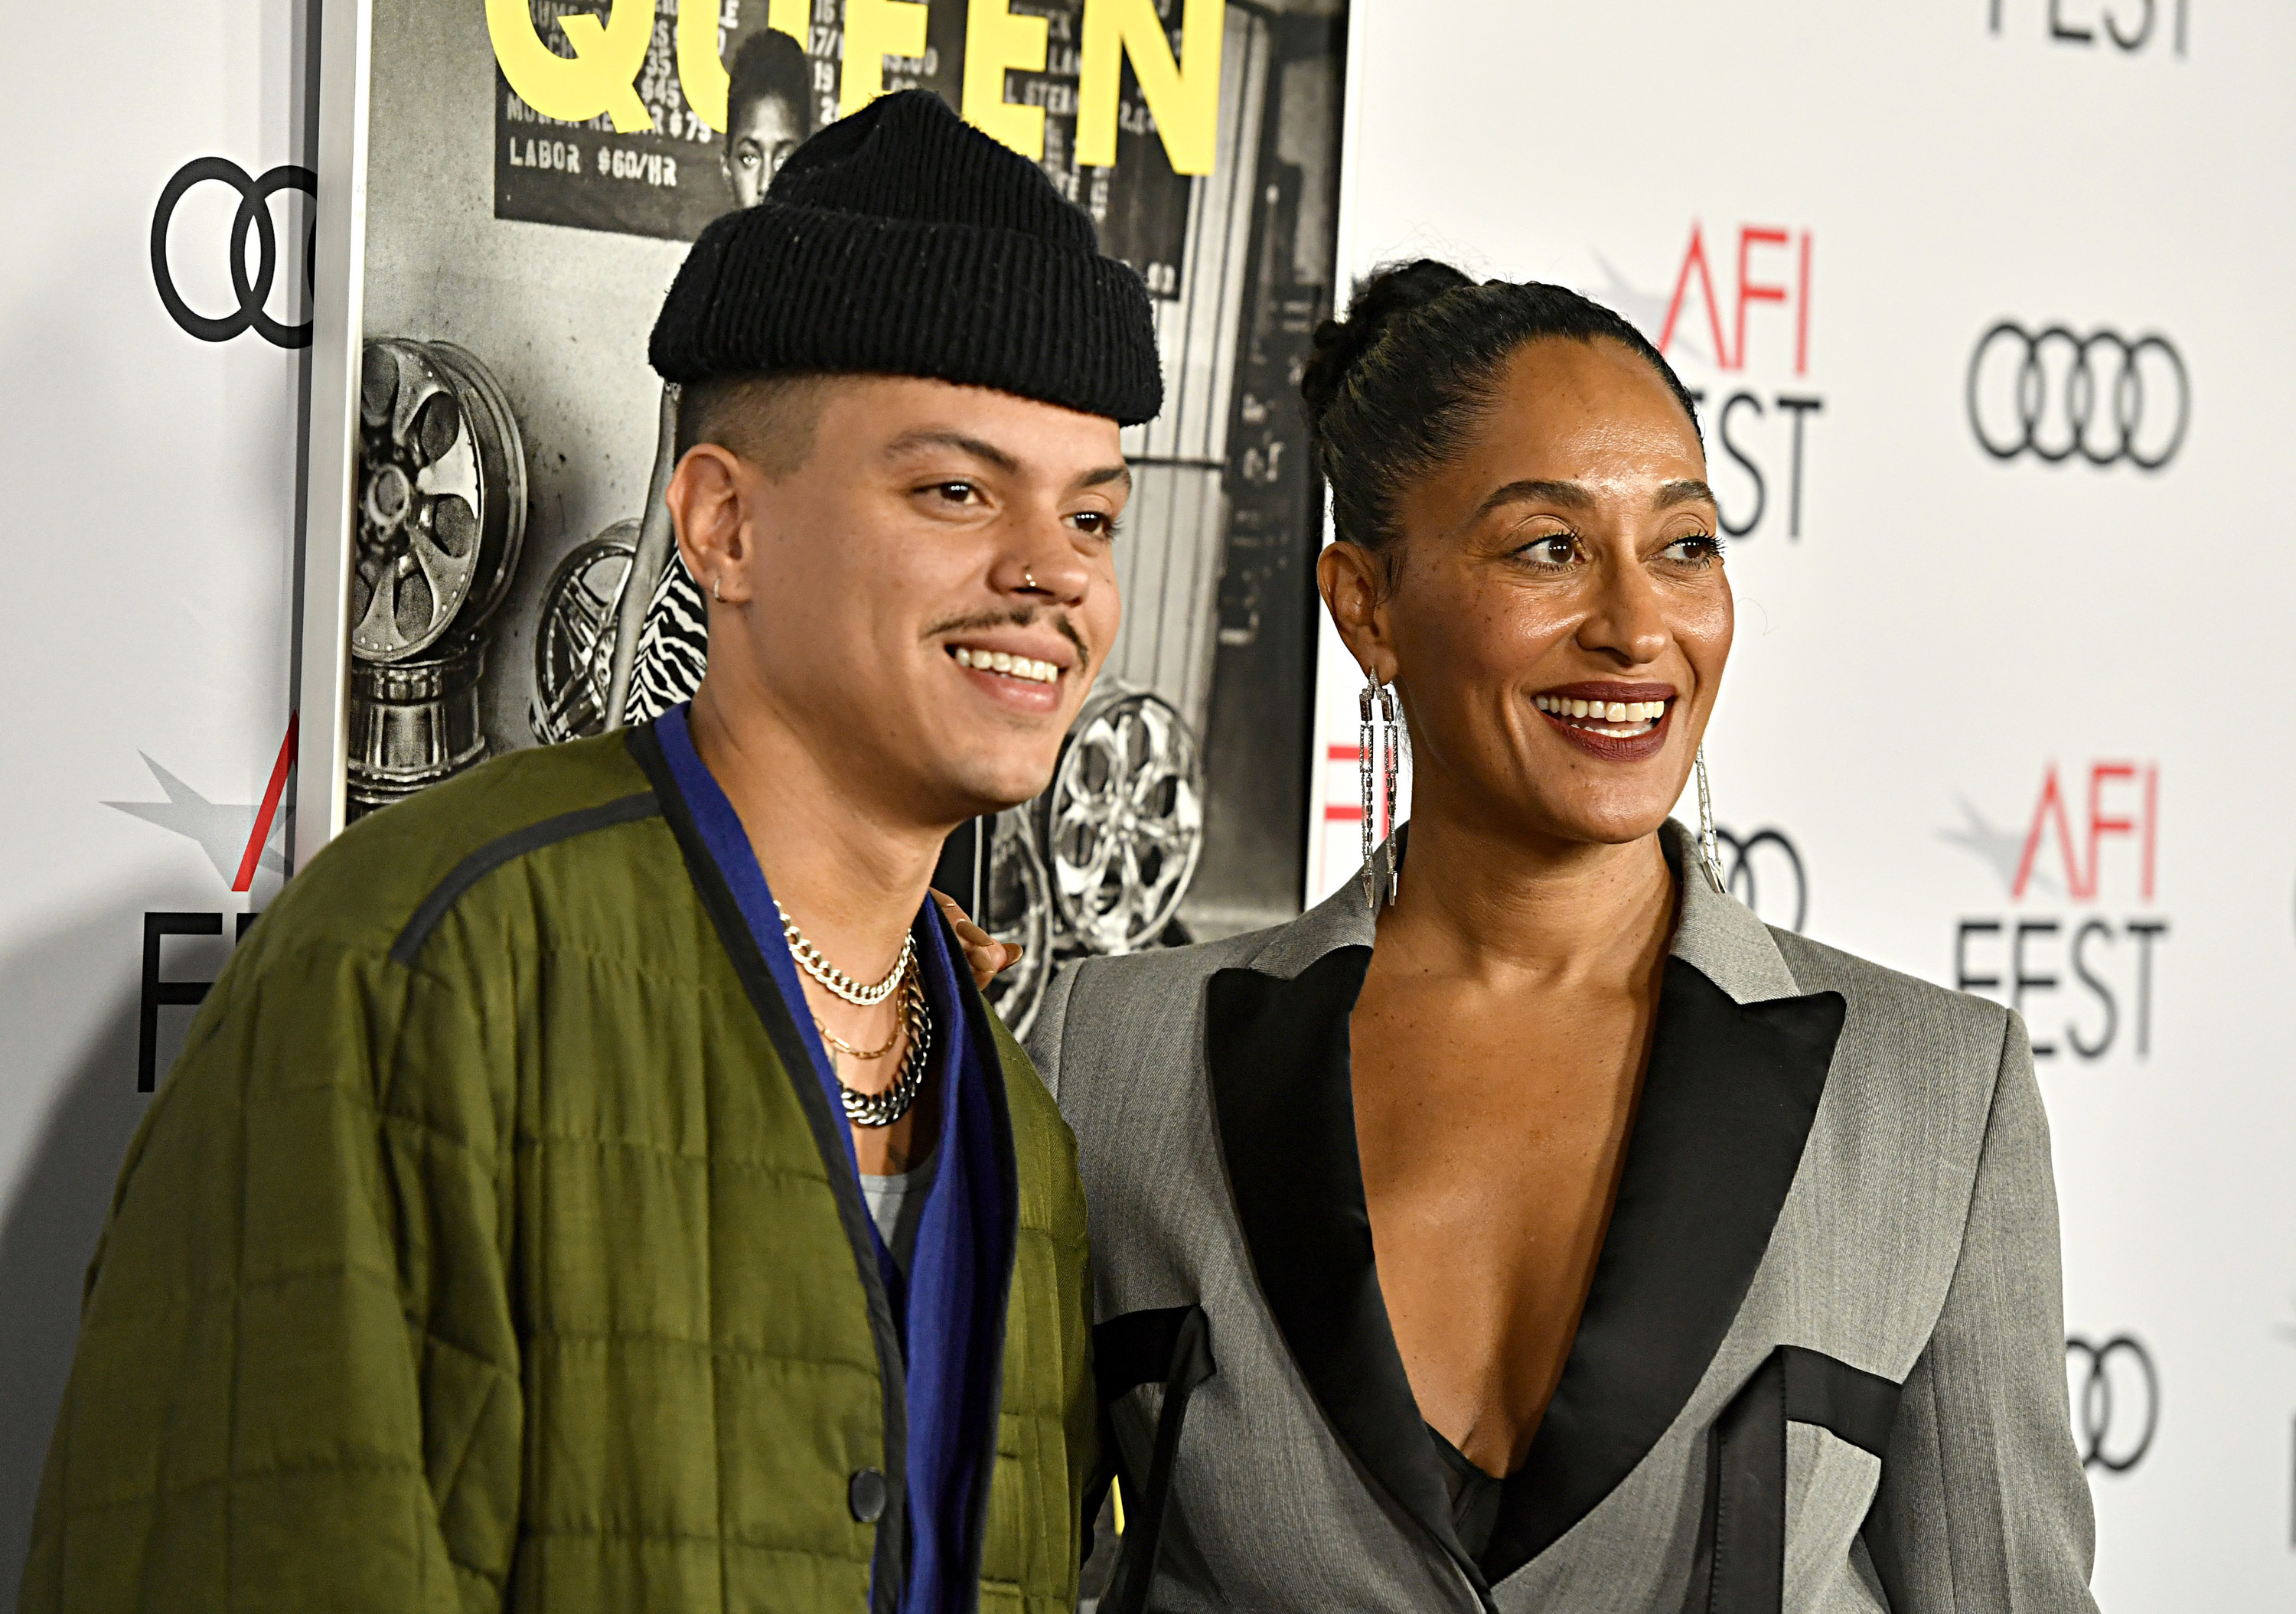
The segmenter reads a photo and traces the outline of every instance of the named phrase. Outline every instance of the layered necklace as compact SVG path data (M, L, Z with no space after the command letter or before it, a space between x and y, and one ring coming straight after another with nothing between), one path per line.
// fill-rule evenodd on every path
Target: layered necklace
M909 1044L898 1078L881 1094L860 1093L837 1078L844 1110L852 1124L878 1128L897 1122L909 1110L923 1084L931 1050L931 1027L913 936L907 937L890 971L880 981L867 986L832 965L776 900L775 904L792 957L806 973L840 1000L865 1008L882 1004L898 990L902 995L900 1023L883 1045L873 1050L860 1049L835 1036L816 1015L813 1018L824 1042L832 1050L862 1061L885 1058L906 1030Z

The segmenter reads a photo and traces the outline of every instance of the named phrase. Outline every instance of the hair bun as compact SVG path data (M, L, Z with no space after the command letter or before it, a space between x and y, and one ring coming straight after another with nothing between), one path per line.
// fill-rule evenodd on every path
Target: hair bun
M1429 258L1407 263L1382 265L1357 284L1345 318L1323 320L1312 335L1312 352L1301 373L1300 389L1312 428L1340 392L1350 370L1402 315L1424 306L1447 291L1477 283L1456 267Z

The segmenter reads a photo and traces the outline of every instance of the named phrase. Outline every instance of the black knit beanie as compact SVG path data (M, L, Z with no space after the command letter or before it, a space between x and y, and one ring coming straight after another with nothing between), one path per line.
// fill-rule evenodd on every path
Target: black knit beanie
M931 91L888 94L812 136L789 158L758 205L717 218L698 239L675 280L651 337L650 361L665 380L684 384L725 374L804 372L890 373L979 385L1136 425L1159 412L1163 391L1148 292L1134 269L1100 253L1089 216L1062 198L1037 166L963 122Z

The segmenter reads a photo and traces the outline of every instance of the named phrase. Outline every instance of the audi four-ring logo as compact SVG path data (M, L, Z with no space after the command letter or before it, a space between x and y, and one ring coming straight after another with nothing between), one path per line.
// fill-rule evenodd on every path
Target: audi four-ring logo
M1973 432L1987 453L2005 462L2027 454L2053 465L2078 456L2099 467L2125 462L2146 471L2159 471L2178 453L2190 421L2191 399L2187 373L2180 354L2168 338L2151 332L2132 340L2107 328L2082 336L2060 324L2032 332L2014 321L2003 321L1987 331L1972 354L1966 383L1967 406Z
M1726 889L1767 922L1786 924L1799 933L1807 919L1808 891L1803 864L1792 842L1779 829L1765 828L1742 837L1718 826L1715 838L1724 850Z
M2098 1467L2117 1474L2132 1469L2146 1454L2158 1427L2160 1383L2147 1350L2130 1335L2118 1334L2100 1344L2075 1335L2066 1340L2069 1382L2076 1441L2084 1467Z
M316 175L299 165L274 167L257 179L227 158L202 157L184 164L168 182L155 208L151 233L152 266L158 294L176 323L190 335L209 342L226 342L251 328L279 348L308 347L313 336L310 321L288 326L267 313L265 307L273 288L280 255L268 199L283 190L294 190L316 198ZM186 193L206 180L232 185L242 196L227 243L226 262L239 307L232 313L218 316L203 315L191 307L176 286L168 265L168 237L176 209ZM255 233L258 259L251 279L248 272L246 250L250 229ZM308 241L305 258L308 291L310 285L310 259Z

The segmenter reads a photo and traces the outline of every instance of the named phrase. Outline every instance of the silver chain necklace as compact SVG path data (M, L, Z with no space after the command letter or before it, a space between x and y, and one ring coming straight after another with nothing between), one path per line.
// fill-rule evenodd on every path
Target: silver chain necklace
M866 986L832 965L775 899L775 907L783 926L785 939L796 962L806 973L840 999L858 1006L873 1006L885 1001L898 988L914 957L914 934L905 937L902 949L889 974L875 985Z
M873 1128L889 1126L900 1119L910 1109L922 1088L926 1075L931 1043L931 1024L919 971L913 963L904 967L903 1013L909 1041L899 1077L890 1087L879 1094L860 1093L837 1077L845 1114L852 1124Z

